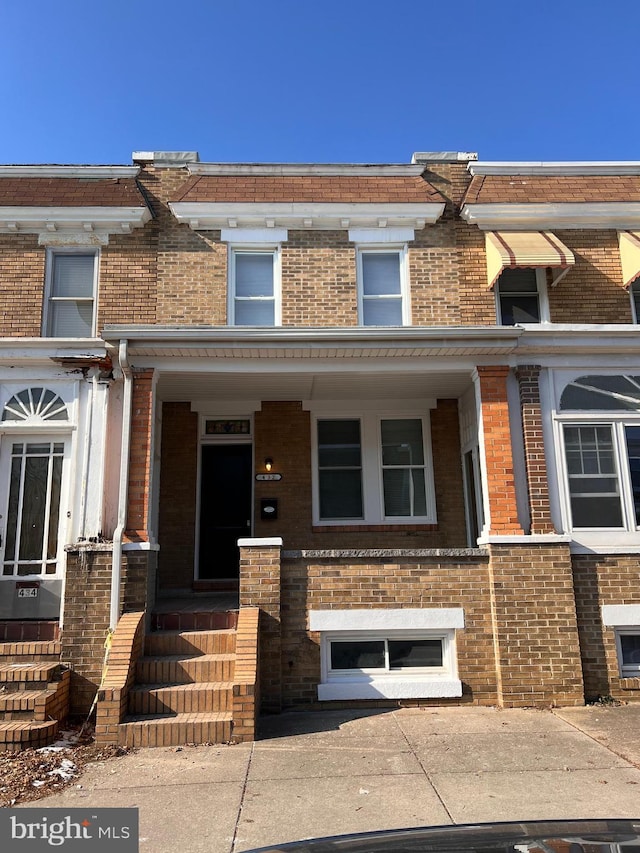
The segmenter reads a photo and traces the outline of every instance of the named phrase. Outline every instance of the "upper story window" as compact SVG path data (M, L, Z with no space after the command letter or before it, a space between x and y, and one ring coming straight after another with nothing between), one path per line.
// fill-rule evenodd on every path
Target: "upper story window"
M372 413L356 417L318 418L316 438L316 519L322 523L357 523L410 522L427 523L435 521L435 505L429 446L428 422L422 417L381 417Z
M640 279L636 279L631 285L629 289L631 298L633 319L636 324L640 323Z
M640 377L628 375L592 375L579 377L565 387L560 398L568 510L572 529L614 529L634 531L640 527Z
M92 337L95 333L95 310L96 304L98 256L96 252L63 252L53 251L48 254L47 287L48 296L45 308L44 334L48 337L79 338Z
M409 324L409 306L406 267L406 249L367 249L358 250L358 295L360 324L366 326L400 326Z
M241 326L276 326L281 324L280 309L280 270L279 253L277 249L244 250L232 249L230 260L230 302L229 307L230 325Z
M537 323L549 319L544 269L516 268L517 269L504 269L496 285L496 293L498 322L503 325L514 325L528 323Z

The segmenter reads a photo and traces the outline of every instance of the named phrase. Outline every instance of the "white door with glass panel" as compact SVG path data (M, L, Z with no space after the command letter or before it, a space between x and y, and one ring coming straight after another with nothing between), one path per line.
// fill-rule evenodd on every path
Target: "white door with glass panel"
M29 576L50 577L61 573L64 541L61 531L66 520L66 501L65 494L68 442L59 436L4 434L0 446L0 561L3 579Z

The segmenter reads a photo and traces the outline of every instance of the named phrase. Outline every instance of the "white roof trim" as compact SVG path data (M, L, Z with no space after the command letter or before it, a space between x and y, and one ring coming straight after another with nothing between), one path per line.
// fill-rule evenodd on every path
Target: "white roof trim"
M345 230L351 228L380 228L382 223L390 227L405 227L420 230L427 224L435 224L444 211L445 203L326 203L251 203L175 202L168 205L179 222L189 224L193 230L218 230L230 227L257 228L274 227L297 229Z
M469 203L464 205L460 216L470 224L475 224L483 230L549 230L579 228L630 230L638 230L640 226L640 202L606 202L592 203L539 203L535 204L501 203Z
M57 232L71 232L85 235L85 243L87 234L107 235L121 233L129 233L132 229L143 226L152 216L147 206L133 207L98 206L70 207L0 206L0 233L16 233L39 234L43 245L60 242L51 236ZM98 239L94 242L104 242Z
M468 166L468 170L473 176L502 175L506 176L515 175L564 176L593 176L640 175L640 161L542 161L517 162L501 161L471 161Z
M424 172L424 165L406 164L357 164L287 163L281 164L269 163L188 163L189 172L193 175L208 175L213 176L228 175L301 176L306 175L329 176L419 176Z
M140 170L139 166L91 165L42 165L0 165L0 177L9 178L25 177L52 178L94 178L101 179L135 177L139 174Z
M402 609L388 608L379 609L357 609L309 610L309 631L316 631L395 631L423 629L433 630L442 629L464 629L464 608L406 608Z
M13 365L22 363L33 364L67 359L90 360L105 358L107 351L105 342L100 339L26 338L0 338L0 363Z

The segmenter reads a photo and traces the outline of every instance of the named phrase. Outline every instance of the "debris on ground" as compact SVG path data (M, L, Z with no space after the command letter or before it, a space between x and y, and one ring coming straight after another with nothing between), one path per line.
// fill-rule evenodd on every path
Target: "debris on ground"
M104 760L123 755L130 751L127 747L115 746L98 746L94 741L92 734L78 730L69 729L60 733L59 739L52 745L37 749L30 748L19 752L0 752L0 807L10 807L17 804L39 799L62 790L78 780L86 763Z

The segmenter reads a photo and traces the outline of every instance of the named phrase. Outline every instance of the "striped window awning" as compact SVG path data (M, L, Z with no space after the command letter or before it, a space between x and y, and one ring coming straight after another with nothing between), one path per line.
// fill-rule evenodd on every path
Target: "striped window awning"
M640 232L618 231L620 255L623 277L623 286L627 289L640 275Z
M559 271L554 277L553 285L559 281L575 262L574 254L551 232L496 232L485 233L487 264L487 278L489 287L493 287L504 269L509 268L529 268L548 267Z

